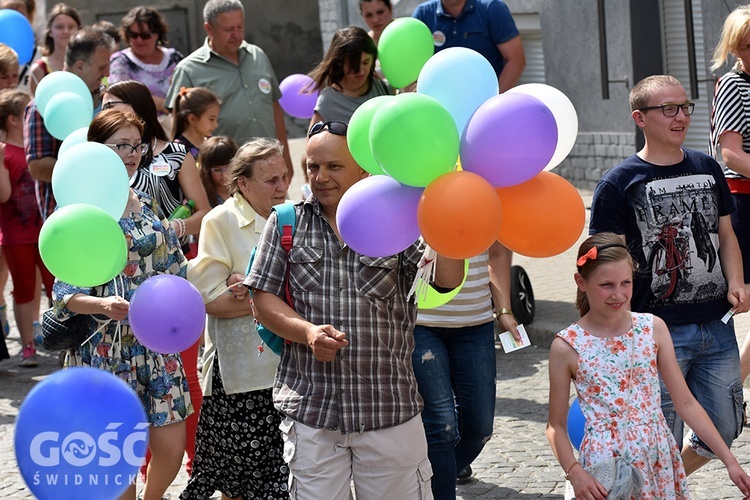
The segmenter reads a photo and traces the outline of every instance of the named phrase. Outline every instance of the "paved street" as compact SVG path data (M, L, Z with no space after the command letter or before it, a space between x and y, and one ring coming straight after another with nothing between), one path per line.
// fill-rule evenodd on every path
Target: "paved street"
M530 276L536 299L537 317L528 329L534 345L507 355L498 347L497 355L498 377L494 435L474 465L474 477L469 484L458 486L459 499L561 499L563 492L563 474L548 446L544 432L547 409L547 368L548 346L553 334L576 319L577 315L573 304L575 295L572 278L575 248L562 255L546 259L533 259L516 256L514 263L522 265ZM16 467L13 451L13 425L19 406L31 387L57 367L57 357L40 352L40 367L32 369L18 368L16 359L0 363L0 492L0 498L31 498ZM690 478L689 483L695 499L718 499L741 498L720 463L712 463ZM735 443L735 451L744 467L750 467L750 433L746 432ZM736 317L737 339L741 342L750 327L750 317ZM182 471L168 493L168 498L177 498L186 481L186 474ZM13 327L8 343L11 353L17 356L20 346L17 330ZM591 193L583 192L584 201L589 205ZM290 192L295 198L300 189L294 188ZM299 144L294 144L292 150L299 148Z

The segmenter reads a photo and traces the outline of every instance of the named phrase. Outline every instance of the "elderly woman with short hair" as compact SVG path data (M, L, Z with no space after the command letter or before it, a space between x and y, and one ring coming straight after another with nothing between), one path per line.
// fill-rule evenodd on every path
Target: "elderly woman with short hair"
M275 139L257 138L243 145L230 162L228 176L230 199L209 212L202 221L197 257L188 263L188 278L197 288L203 297L208 315L206 349L204 354L203 383L204 398L199 420L193 474L180 498L186 499L210 497L216 489L222 492L222 498L254 498L275 499L288 498L288 468L282 457L283 444L279 427L281 416L273 406L272 387L279 359L270 349L260 350L262 342L255 329L252 307L245 287L237 286L244 278L251 250L256 245L273 206L285 201L289 181L281 144Z

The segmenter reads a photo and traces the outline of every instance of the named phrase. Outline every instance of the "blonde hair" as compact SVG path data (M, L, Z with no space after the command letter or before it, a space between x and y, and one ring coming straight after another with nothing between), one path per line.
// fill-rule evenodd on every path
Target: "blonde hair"
M738 7L727 16L723 25L720 36L720 40L715 49L712 61L711 71L714 71L720 67L726 62L730 55L737 56L742 39L750 30L750 5L743 5ZM742 63L738 58L735 64L735 69L739 69Z
M0 43L0 74L4 75L10 72L18 69L19 63L17 54L10 46Z

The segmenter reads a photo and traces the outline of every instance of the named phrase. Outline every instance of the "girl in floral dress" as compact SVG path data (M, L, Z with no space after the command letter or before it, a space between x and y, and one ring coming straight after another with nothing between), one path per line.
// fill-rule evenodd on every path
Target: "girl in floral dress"
M621 457L634 466L643 478L642 490L631 498L644 499L689 499L686 476L680 452L660 410L659 374L663 377L680 416L711 448L726 466L730 477L746 498L750 498L750 480L716 430L706 413L689 391L677 363L668 329L661 319L650 314L639 314L628 310L632 293L633 262L627 248L620 237L611 233L602 233L589 237L579 248L575 281L578 287L577 305L582 319L557 334L550 351L549 366L550 386L547 434L551 447L573 488L577 499L607 499L607 490L583 468L612 457ZM567 432L567 421L570 381L575 385L581 410L586 420L583 439L580 446L580 463L576 460Z
M142 496L144 500L160 499L178 473L185 450L185 419L194 412L180 353L162 354L152 351L140 343L131 330L127 319L130 299L137 287L150 277L162 274L172 274L185 277L187 261L182 253L175 233L153 199L144 193L130 189L129 201L119 222L128 246L128 260L123 271L110 282L91 288L83 288L59 281L53 285L53 303L56 317L62 321L76 314L92 314L97 319L99 332L91 331L91 337L76 349L71 349L66 358L65 366L88 366L109 371L125 381L138 395L145 409L150 424L148 445L152 455ZM112 147L122 160L130 177L137 171L144 146L141 138L143 123L134 113L108 109L97 115L89 126L88 139ZM122 498L135 498L135 484L131 486Z

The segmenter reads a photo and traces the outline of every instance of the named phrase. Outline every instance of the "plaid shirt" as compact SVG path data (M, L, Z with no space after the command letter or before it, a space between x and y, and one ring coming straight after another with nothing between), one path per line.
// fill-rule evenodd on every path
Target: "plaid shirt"
M35 100L32 100L26 107L24 115L24 138L27 163L46 157L57 158L61 142L50 134L45 127L42 116L37 109ZM38 209L44 221L54 211L56 204L53 194L51 184L40 180L35 180L35 190Z
M289 282L295 310L314 325L330 324L347 335L349 345L341 349L333 362L319 362L305 343L285 344L274 385L274 401L278 410L295 420L311 427L338 430L345 434L390 427L404 423L419 414L422 404L412 366L413 334L417 312L415 302L406 298L417 271L423 248L416 242L400 254L384 258L366 257L341 244L326 219L317 200L312 198L297 205L297 228L289 257L281 246L275 211L271 215L262 234L253 266L245 282L249 286L283 297L284 277L289 265Z

